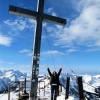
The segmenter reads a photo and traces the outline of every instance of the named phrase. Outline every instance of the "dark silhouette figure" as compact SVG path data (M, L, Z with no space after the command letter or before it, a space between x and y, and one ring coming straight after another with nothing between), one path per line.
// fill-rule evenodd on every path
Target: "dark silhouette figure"
M51 90L51 100L56 100L57 96L58 94L59 96L59 86L60 84L59 77L62 70L62 69L61 67L58 73L55 71L52 73L51 72L49 68L48 67L48 72L50 76L50 80Z

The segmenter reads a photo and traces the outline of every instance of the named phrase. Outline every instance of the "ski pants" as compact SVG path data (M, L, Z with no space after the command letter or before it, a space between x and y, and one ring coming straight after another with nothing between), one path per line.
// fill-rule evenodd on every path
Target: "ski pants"
M51 85L51 100L56 100L59 92L59 85Z

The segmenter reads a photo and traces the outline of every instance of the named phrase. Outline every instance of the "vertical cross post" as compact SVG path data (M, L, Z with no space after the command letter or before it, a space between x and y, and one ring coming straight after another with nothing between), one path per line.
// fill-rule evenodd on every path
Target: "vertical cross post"
M77 77L78 87L79 96L79 100L85 100L84 97L83 88L83 84L82 77Z
M37 83L38 85L38 80L39 68L39 64L40 52L41 38L42 30L42 26L43 16L39 17L41 16L39 16L35 19L37 19L36 22L37 20L36 29L35 41L34 48L33 62L32 67L32 77L31 81L32 79L31 84L31 94L30 92L31 97L35 97L34 98L33 100L36 100L37 96L37 85L38 87ZM44 4L44 0L39 0L38 11L39 15L44 15L43 14Z

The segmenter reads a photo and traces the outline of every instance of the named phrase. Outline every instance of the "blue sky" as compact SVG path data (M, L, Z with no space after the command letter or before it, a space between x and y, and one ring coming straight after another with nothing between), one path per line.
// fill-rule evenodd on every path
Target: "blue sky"
M44 22L43 24L42 39L41 47L40 68L40 73L46 73L47 67L50 67L52 71L53 70L57 70L61 67L63 68L63 72L67 72L71 70L71 69L75 71L77 73L89 73L87 74L96 73L100 73L100 20L100 0L52 0L54 1L49 0L45 0L45 7L44 12L54 16L58 16L67 19L67 24L63 27L53 23ZM15 5L21 7L28 8L26 9L36 10L36 8L37 0L0 0L0 68L1 70L10 69L20 70L21 71L31 73L32 59L32 52L35 27L35 20L25 17L13 15L8 12L9 6L10 5Z

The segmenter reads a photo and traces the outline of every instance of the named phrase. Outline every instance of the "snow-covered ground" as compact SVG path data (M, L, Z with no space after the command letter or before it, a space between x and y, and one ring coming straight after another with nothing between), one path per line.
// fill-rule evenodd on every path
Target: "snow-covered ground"
M18 97L17 96L14 92L11 92L10 95L10 100L17 100ZM0 94L0 100L8 100L8 94L7 93L5 94Z
M47 98L47 100L50 100L50 94L51 96L50 89L50 85L47 84L49 84L49 80L47 79L43 80L45 81L45 86L46 84L45 91L45 95L44 92L44 88L43 90L44 86L44 82L41 82L40 85L41 90L40 88L40 93L39 95L39 91L38 89L38 94L42 100L42 98ZM57 100L65 100L65 91L63 87L63 92L61 92L59 96L58 95ZM18 97L16 96L19 95L14 93L14 92L11 92L10 95L10 100L17 100ZM8 100L8 94L7 93L5 94L1 94L0 96L0 100ZM67 100L79 100L74 98L75 97L69 96L69 99Z
M25 78L27 75L20 72L20 71L9 70L7 71L0 71L0 91L5 92L6 89L8 89L8 86L9 82L20 80ZM84 90L91 92L92 92L96 91L94 89L93 87L98 87L99 85L100 87L100 75L93 76L89 75L83 75L83 77L84 85L83 83ZM51 96L50 91L50 89L49 80L44 78L45 79L41 78L40 80L44 81L44 82L42 82L40 82L40 89L41 87L40 91L40 95L39 93L39 89L38 91L38 95L42 96L40 97L43 98L44 98L44 95L45 95L45 98L48 98L47 100L50 100L50 94ZM70 89L72 88L77 90L77 82L75 80L75 75L71 75L70 74L71 78L73 76L73 78L71 80L70 85ZM65 89L63 88L62 92L60 94L57 98L57 100L65 100ZM65 87L66 81L66 76L63 74L60 79L62 85ZM0 100L8 100L8 95L7 93L3 94L5 93L1 94L0 95ZM11 100L18 100L16 99L18 94L14 93L16 92L11 92ZM70 91L70 95L68 100L78 100L78 98L71 94L71 89ZM44 86L44 83L45 81L45 86L45 94L44 94L44 88L43 90ZM92 85L90 86L88 84ZM94 86L92 87L90 87L92 86Z

